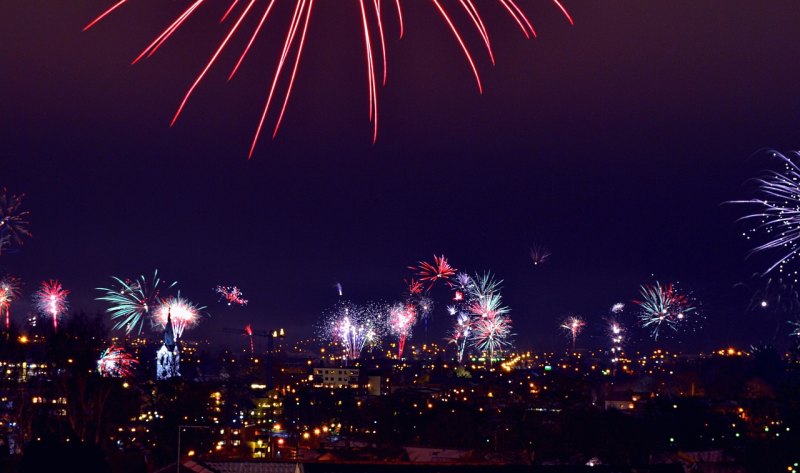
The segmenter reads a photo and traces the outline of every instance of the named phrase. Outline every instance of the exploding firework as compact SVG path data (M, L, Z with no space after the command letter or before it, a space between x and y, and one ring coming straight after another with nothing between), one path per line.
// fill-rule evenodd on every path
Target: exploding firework
M333 341L340 343L343 349L345 359L352 361L359 358L364 348L369 345L377 345L380 339L381 329L381 321L385 313L385 307L380 304L372 304L358 305L347 302L340 302L327 317L323 329L325 337Z
M407 286L407 290L409 297L412 297L423 293L424 287L422 283L418 281L413 278L409 280L404 280Z
M756 223L744 235L747 239L762 238L764 242L753 248L752 253L767 251L776 253L777 259L766 269L764 275L777 268L782 273L796 257L800 242L800 167L792 160L800 158L800 153L796 152L789 156L773 151L770 155L782 164L782 169L778 171L772 170L768 171L761 177L754 180L758 186L756 198L748 200L731 201L731 203L748 205L755 210L739 219ZM795 270L790 273L796 278L798 272Z
M447 339L448 343L452 343L456 346L458 363L461 363L465 352L465 349L470 338L473 323L472 319L468 313L461 312L456 315L450 336Z
M419 262L417 266L412 266L408 268L416 271L421 281L425 281L429 283L428 288L429 290L438 280L447 280L456 274L457 270L450 265L444 255L438 257L434 255L434 263L424 262Z
M3 188L0 194L0 255L2 255L3 251L15 245L21 245L23 242L23 237L28 237L32 234L27 230L29 212L21 210L22 202L24 198L24 194L18 195L9 195L7 189Z
M580 317L573 315L569 315L560 326L561 329L565 331L567 335L571 338L573 350L575 349L576 343L577 338L584 328L586 324Z
M792 331L790 335L800 337L800 321L790 321L789 323L795 327L793 331Z
M502 302L502 296L498 293L490 293L482 298L474 300L470 306L469 311L475 316L481 318L493 317L497 315L506 315L509 311L508 307L504 306Z
M298 0L295 4L294 11L283 41L282 51L272 78L264 107L250 147L251 157L270 112L274 115L273 139L280 128L293 88L298 69L305 46L307 33L314 6L314 0ZM378 125L378 90L381 83L385 85L387 78L387 53L384 24L389 8L383 8L379 0L359 0L360 21L365 53L369 103L369 119L373 126L373 141L377 139ZM256 26L247 34L249 38L228 78L233 79L273 11L277 0L247 0L236 10L238 0L233 0L222 20L235 12L236 18L206 64L188 89L172 119L172 125L176 122L191 96L231 42L243 24L250 24L250 18L255 16L258 21ZM462 28L457 25L452 7L447 7L439 0L432 0L432 11L439 15L450 30L465 56L477 83L478 91L482 93L481 79L470 47L462 36ZM191 17L197 13L204 0L192 0L186 8L134 59L134 63L151 56ZM487 28L474 0L461 0L460 5L466 21L474 26L493 64L494 56ZM498 4L508 13L526 37L535 37L536 33L528 16L518 4L518 0L497 0ZM129 1L127 0L119 0L85 26L84 32ZM403 36L403 13L400 0L394 2L399 23L400 36ZM572 25L573 20L559 0L551 0ZM262 12L257 12L256 3L264 4Z
M608 327L607 326L609 340L610 344L611 360L614 363L618 362L623 350L623 343L625 339L625 327L618 321L614 317L607 319Z
M0 280L0 318L4 317L5 321L6 330L10 329L10 305L20 294L20 288L21 284L18 278L8 275L4 275Z
M97 362L97 369L101 376L106 377L126 378L133 376L133 370L139 362L123 349L112 344L110 347L103 352Z
M479 300L499 292L500 289L503 282L502 280L497 280L491 273L487 272L481 275L477 274L472 278L472 282L469 288L469 295L471 300Z
M388 325L391 333L398 337L398 357L402 358L403 353L406 340L410 335L417 318L417 314L415 306L411 304L395 304L389 311Z
M495 314L482 317L477 317L473 319L471 324L472 342L473 347L477 350L488 354L490 365L494 359L496 352L500 351L511 344L510 338L512 334L511 329L511 321L509 317L499 314Z
M59 281L54 280L42 282L39 290L34 295L34 303L38 311L43 314L52 318L54 330L58 330L58 320L68 311L68 304L67 297L70 291L64 289Z
M530 251L530 255L533 265L537 266L541 265L546 262L552 253L548 250L543 245L539 244L534 244Z
M248 304L248 300L244 299L241 291L238 287L234 286L223 286L219 285L214 289L220 296L220 300L224 300L228 306L235 305L243 306Z
M162 327L166 327L167 320L170 318L176 338L181 338L184 330L193 328L199 323L200 313L205 307L198 307L185 299L179 295L175 297L172 296L162 301L160 305L153 315L153 324Z
M624 311L625 307L625 304L621 302L616 302L618 303L613 304L610 310L611 313L616 315L620 314Z
M117 330L124 329L128 335L136 328L140 334L144 324L144 320L151 310L156 308L161 304L160 292L162 288L162 281L158 276L157 269L149 282L143 275L135 280L123 280L116 277L112 277L118 287L111 288L96 288L106 294L96 299L109 303L107 310L115 324L112 329ZM177 281L163 286L167 290L175 286Z
M640 306L639 319L642 327L650 329L651 335L656 341L661 333L661 327L667 327L676 333L689 317L697 315L697 309L689 296L679 293L674 285L670 283L662 286L658 281L654 285L644 285L640 286L641 301L632 301Z

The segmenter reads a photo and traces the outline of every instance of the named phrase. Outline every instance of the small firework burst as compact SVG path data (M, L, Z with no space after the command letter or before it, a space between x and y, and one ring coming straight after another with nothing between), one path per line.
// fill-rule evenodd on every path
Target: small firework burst
M621 302L616 302L618 303L613 304L610 310L611 314L620 314L624 311L625 307L625 304Z
M502 280L498 280L489 272L482 274L477 274L472 278L472 282L469 288L469 295L471 300L479 300L499 292L503 282Z
M24 194L18 195L10 195L4 187L0 193L0 255L6 250L14 245L22 245L24 237L30 237L32 233L27 229L29 212L21 210Z
M533 245L530 251L530 257L532 262L534 266L538 266L544 264L548 260L552 253L548 249L542 245L537 243Z
M451 343L456 346L458 363L462 362L466 347L470 338L473 322L473 321L469 314L464 312L460 312L455 317L453 326L451 330L450 335L447 339L447 343Z
M560 327L569 336L572 341L572 345L573 349L575 349L577 338L585 327L586 323L578 316L574 315L570 315L563 321Z
M97 362L97 369L100 375L104 377L127 378L133 376L133 371L139 362L134 358L121 347L116 346L112 344L108 349L104 350Z
M20 294L21 283L19 279L10 275L4 275L0 280L0 317L5 319L6 330L10 329L10 305Z
M162 327L166 327L167 321L170 320L176 337L181 339L184 330L193 328L199 324L200 316L200 312L206 307L198 307L182 297L178 293L178 296L172 296L162 301L153 316L153 324Z
M617 319L614 317L607 319L607 334L609 338L611 358L612 363L617 363L623 352L623 344L625 341L626 332L625 328Z
M152 279L148 280L143 275L135 280L123 279L112 277L116 284L114 288L96 288L105 293L96 299L110 304L106 311L111 315L111 320L115 321L114 330L124 330L128 334L137 329L138 333L141 333L145 318L161 304L160 292L162 288L168 290L175 286L177 282L163 285L156 269Z
M494 359L496 354L504 348L511 345L510 337L512 336L511 325L511 320L508 316L497 314L473 318L470 328L472 336L472 344L475 349L481 352L488 353L490 365Z
M424 290L424 286L421 282L412 278L409 280L404 280L407 286L407 292L409 296L414 296L422 294Z
M456 274L457 270L450 265L444 255L438 256L438 257L434 255L434 263L424 262L419 262L417 266L412 266L408 268L417 271L420 281L424 281L429 283L428 289L430 289L436 281L442 280L446 281Z
M220 294L220 300L225 301L228 306L235 305L243 306L248 304L248 300L244 299L241 290L236 286L225 286L219 285L214 289L216 293Z
M399 303L392 306L389 312L388 325L392 334L398 337L398 357L402 358L403 353L406 340L411 335L411 331L417 320L417 312L416 307L412 304L407 303L405 304Z
M42 282L40 288L34 295L34 303L38 311L42 314L52 318L54 330L58 331L58 320L65 315L68 309L68 304L67 297L70 291L66 290L58 280L51 280Z
M657 340L661 333L661 329L665 327L674 332L678 332L681 326L685 324L690 317L697 317L698 311L691 297L678 291L675 285L671 283L662 285L658 281L653 285L642 285L640 289L641 299L633 302L640 306L639 319L642 327L649 329L653 338Z

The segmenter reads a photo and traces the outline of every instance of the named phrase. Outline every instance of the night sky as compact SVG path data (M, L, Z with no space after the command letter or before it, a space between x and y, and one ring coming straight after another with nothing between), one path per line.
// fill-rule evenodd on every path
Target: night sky
M481 69L485 92L479 96L465 58L431 5L420 0L406 1L406 37L398 42L395 17L387 19L389 82L380 92L380 132L372 144L362 38L356 1L321 0L312 18L307 48L283 126L274 142L265 134L251 161L246 154L264 102L292 1L281 7L237 78L225 79L247 37L241 35L193 97L176 126L168 124L185 91L227 30L217 22L230 2L213 1L151 59L132 67L130 62L188 1L134 1L85 34L81 28L112 1L11 0L0 4L0 186L24 193L34 235L17 254L3 255L0 266L26 280L26 300L41 279L58 278L72 291L72 307L92 312L103 309L93 288L110 284L109 276L132 277L157 270L166 278L178 280L182 295L207 307L211 317L186 337L220 337L221 327L286 327L292 335L309 335L321 312L337 300L334 284L339 281L352 302L400 299L409 264L444 253L459 270L492 271L502 278L520 346L549 349L568 344L556 327L569 311L583 315L590 325L579 345L600 345L599 324L613 302L634 300L641 282L678 281L701 301L707 318L702 332L681 338L688 349L772 341L776 319L744 310L751 293L735 284L768 267L769 257L746 258L749 246L736 219L744 210L721 202L750 195L746 179L771 164L758 150L800 148L800 91L796 71L800 58L799 6L796 0L623 0L607 1L563 0L577 22L572 28L547 0L521 0L538 27L539 39L526 41L500 6L480 0L498 61L493 68L469 24L462 23ZM251 301L246 308L226 308L210 289L217 284L237 284ZM554 253L546 266L532 267L527 251L539 241ZM446 289L434 289L436 326L446 323ZM427 335L433 341L444 332L438 328Z

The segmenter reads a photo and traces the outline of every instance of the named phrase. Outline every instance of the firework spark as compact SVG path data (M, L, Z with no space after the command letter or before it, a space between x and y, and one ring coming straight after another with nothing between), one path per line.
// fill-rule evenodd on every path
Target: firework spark
M607 327L610 344L611 359L612 363L617 363L623 352L623 343L625 339L625 327L613 317L608 319L607 318L608 327Z
M140 334L144 324L144 320L151 310L156 308L161 304L160 292L162 288L162 282L155 270L152 280L147 280L143 275L135 280L125 280L115 277L111 277L118 286L113 288L96 288L106 294L96 299L110 304L106 310L110 315L112 320L116 322L112 329L117 330L124 329L128 335L137 327ZM170 284L164 284L164 289L168 290L175 286L177 281Z
M238 287L234 286L227 286L218 285L214 289L220 296L220 300L224 300L228 306L234 305L233 304L241 306L247 305L248 300L244 299L241 291Z
M6 330L10 329L10 305L20 294L21 283L18 278L10 275L4 275L0 280L0 318L5 317L5 322Z
M4 187L0 193L0 255L6 250L14 245L21 245L23 242L23 237L28 237L32 235L27 228L29 212L21 210L22 202L24 198L24 194L18 195L10 195Z
M610 310L611 314L620 314L624 311L625 307L625 304L621 302L616 302L618 303L613 304Z
M388 322L390 331L398 338L398 358L402 358L403 353L406 340L411 334L411 330L416 322L417 316L417 312L415 306L411 304L396 304L390 309Z
M249 155L252 156L262 130L269 115L274 115L273 138L277 135L288 105L304 50L310 21L315 4L314 0L297 0L284 37L282 51L274 71L264 107L250 147ZM369 119L372 124L373 141L377 140L378 126L378 91L380 83L385 85L387 80L387 50L384 24L389 8L382 8L380 0L358 0L360 27L363 37L369 101ZM243 24L250 24L251 16L258 23L246 36L247 42L229 76L229 80L235 76L273 11L277 0L248 0L237 11L236 18L206 64L186 92L173 117L171 124L176 122L189 100L209 71L224 52ZM478 91L482 94L482 84L472 50L463 37L462 28L458 26L454 16L456 10L463 10L465 19L475 27L492 63L494 63L494 55L487 28L474 0L460 0L460 8L447 7L439 0L431 0L432 12L440 16L449 29L460 48L476 80ZM196 14L205 0L190 0L186 8L134 59L134 63L152 56L188 19ZM536 33L528 16L518 4L518 0L496 0L521 29L526 38L535 37ZM88 30L116 10L127 4L128 0L119 0L85 26L84 31ZM400 36L403 37L403 13L400 0L394 2L399 23ZM573 24L571 16L559 0L552 0L553 4L560 10L569 22ZM225 12L223 19L234 13L237 1L232 3ZM255 4L261 4L264 9L259 12Z
M538 266L544 264L552 254L547 248L540 244L534 244L530 251L530 255L532 262L534 266Z
M165 328L168 318L170 318L176 338L181 338L184 330L192 328L199 324L200 312L206 307L198 307L187 300L179 296L172 296L162 301L160 305L153 315L153 324Z
M135 366L138 365L138 361L123 349L112 344L108 349L104 350L97 362L97 369L100 375L104 377L110 377L123 378L132 377Z
M481 275L477 274L472 278L472 282L469 287L470 299L475 300L479 300L499 292L500 289L503 282L502 280L497 280L489 271Z
M70 291L64 289L59 281L55 280L42 282L39 290L34 295L34 304L39 312L52 318L54 330L58 330L58 321L68 311L68 304L67 297Z
M586 324L580 317L573 315L569 315L563 322L560 327L561 329L565 331L572 341L573 350L575 349L576 343L577 338L584 328Z
M252 324L247 324L244 329L245 333L249 338L250 349L251 351L251 356L255 355L254 354L254 338L253 340L254 334L251 325Z
M424 291L424 287L422 283L418 281L413 278L409 280L404 280L407 286L407 291L409 296L412 297L420 294Z
M342 284L337 282L334 286L336 288L337 292L337 293L341 298L343 295L343 288Z
M662 286L657 280L655 285L644 285L640 287L641 300L632 301L640 306L639 319L642 326L650 329L652 337L657 340L661 332L662 326L667 327L675 332L679 331L679 326L685 322L689 316L693 315L698 311L689 296L679 293L674 285L670 283Z
M770 155L782 164L782 169L778 171L772 170L768 171L762 176L754 180L758 186L757 195L754 199L733 201L729 203L748 205L755 210L739 219L741 220L758 222L744 235L747 239L760 238L767 240L754 248L751 252L756 253L764 251L773 252L777 255L777 260L763 273L766 274L778 268L781 273L797 256L797 252L800 247L800 168L793 159L800 159L800 152L794 152L789 156L774 151ZM791 273L795 278L798 274L796 270Z
M421 282L425 281L429 283L428 288L429 289L433 286L435 282L442 280L446 281L456 274L457 270L450 265L444 255L438 257L434 255L434 263L424 262L419 262L417 266L412 266L408 269L416 270Z

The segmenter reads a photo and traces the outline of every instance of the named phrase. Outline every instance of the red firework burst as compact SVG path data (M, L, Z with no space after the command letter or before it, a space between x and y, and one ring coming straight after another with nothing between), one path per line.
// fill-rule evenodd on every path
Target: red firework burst
M438 257L434 255L434 260L433 264L426 262L419 262L417 267L413 266L409 267L409 269L416 270L421 281L426 281L430 283L428 289L430 289L437 280L447 280L456 274L457 270L450 265L444 255Z
M307 32L316 0L297 0L284 38L282 51L274 72L264 108L250 147L249 156L252 155L267 118L271 111L275 114L272 136L275 137L281 125L294 84L306 41ZM388 8L383 8L381 0L357 0L365 51L369 104L369 119L373 126L373 141L377 139L378 125L378 83L385 85L387 78L387 54L384 21ZM176 122L191 96L245 22L254 15L259 22L249 33L249 38L229 76L229 80L236 74L272 12L278 0L248 0L239 4L239 0L232 0L222 17L221 23L234 14L235 20L201 71L188 89L174 115L171 124ZM494 65L494 56L488 30L474 0L458 0L459 7L444 7L442 0L430 0L432 11L437 12L450 30L461 49L475 78L480 94L483 89L479 72L470 49L453 17L455 10L463 12L465 20L473 25L481 39ZM206 0L187 0L188 6L134 59L134 63L151 56L191 17L195 14ZM519 0L495 0L515 22L526 38L535 37L536 32L529 17L519 5ZM89 29L119 8L126 4L129 0L119 0L84 27L84 31ZM403 12L400 0L394 0L393 4L399 23L399 36L403 37ZM572 25L574 21L559 0L551 0ZM258 14L255 4L260 4L264 8Z

